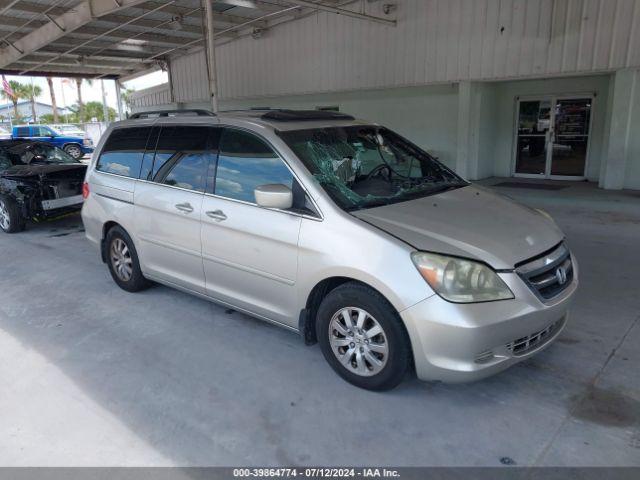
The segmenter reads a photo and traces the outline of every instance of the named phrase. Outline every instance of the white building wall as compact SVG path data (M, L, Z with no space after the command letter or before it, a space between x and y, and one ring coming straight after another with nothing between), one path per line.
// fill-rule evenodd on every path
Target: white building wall
M566 75L610 71L630 66L640 66L640 0L397 0L397 27L390 26L323 12L275 27L258 39L247 36L217 47L220 98L242 98L422 85L470 80L494 80ZM176 102L207 99L206 66L203 52L174 58L171 63ZM382 2L364 3L368 13L379 15Z
M458 124L458 85L447 84L434 86L331 93L264 98L259 100L247 99L225 100L221 101L221 109L241 109L253 107L260 107L306 109L314 109L320 107L339 107L340 111L346 112L360 118L383 124L399 133L436 156L448 166L455 168ZM187 105L191 107L207 108L206 100L201 103Z
M578 96L585 94L595 96L591 112L591 134L589 144L589 151L586 168L586 177L590 180L598 180L600 173L602 159L608 157L603 144L607 140L608 134L605 123L608 116L607 107L609 93L610 75L596 75L570 78L555 78L539 80L510 81L493 84L495 92L495 109L492 119L492 130L487 133L487 140L493 144L493 154L487 153L493 168L492 175L501 176L509 176L513 174L515 158L515 126L517 109L516 102L519 97L541 97L549 95L574 95Z
M627 129L627 145L625 153L625 175L623 179L623 184L624 188L636 189L640 190L640 88L640 70L633 71L633 87L630 102L630 114Z
M208 99L208 81L206 59L203 50L195 53L185 55L172 59L171 64L171 79L173 87L174 97L174 102L190 102L195 100ZM224 64L219 63L218 70L221 71L226 68Z

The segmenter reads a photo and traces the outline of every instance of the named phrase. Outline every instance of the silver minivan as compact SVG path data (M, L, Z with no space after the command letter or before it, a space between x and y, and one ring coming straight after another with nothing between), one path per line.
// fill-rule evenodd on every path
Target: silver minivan
M86 175L82 215L88 239L97 245L117 285L132 293L157 282L211 300L299 333L307 344L318 342L327 361L340 376L363 389L383 390L395 387L412 369L420 379L452 382L474 380L489 376L533 355L552 343L562 330L578 283L578 267L559 228L548 215L466 182L426 152L389 129L336 112L277 110L251 110L213 114L203 111L155 112L112 124L100 142Z

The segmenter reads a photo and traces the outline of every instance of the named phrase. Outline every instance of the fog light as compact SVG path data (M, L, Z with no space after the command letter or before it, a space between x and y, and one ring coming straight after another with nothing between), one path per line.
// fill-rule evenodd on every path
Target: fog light
M474 362L478 364L484 364L488 363L495 358L493 351L489 350L476 355Z

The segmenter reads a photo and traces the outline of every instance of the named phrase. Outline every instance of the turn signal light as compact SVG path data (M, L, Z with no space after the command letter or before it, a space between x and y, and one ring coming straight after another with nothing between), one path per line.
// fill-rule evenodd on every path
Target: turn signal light
M90 192L89 188L89 184L86 182L84 182L82 186L82 193L83 199L87 199L89 195Z

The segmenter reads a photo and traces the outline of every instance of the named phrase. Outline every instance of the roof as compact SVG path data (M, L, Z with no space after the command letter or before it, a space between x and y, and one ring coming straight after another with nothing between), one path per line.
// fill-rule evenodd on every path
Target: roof
M203 11L201 0L176 0L170 2L155 0L9 0L0 4L0 33L4 44L0 51L0 68L7 74L78 76L112 78L125 77L160 68L170 58L203 46ZM375 17L340 8L356 2L345 0L213 0L214 20L214 35L218 44L227 43L246 36L259 36L263 30L304 17L322 9L369 20ZM387 19L376 19L381 22L392 22Z
M8 103L0 105L0 110L9 109L13 109L14 107L13 103ZM47 107L52 109L54 107L52 105L45 102L35 101L36 105ZM32 101L28 100L21 100L17 102L17 106L24 105L30 105ZM63 111L63 110L71 112L71 110L67 107L56 106L59 111Z

